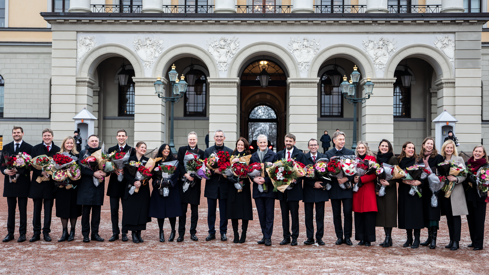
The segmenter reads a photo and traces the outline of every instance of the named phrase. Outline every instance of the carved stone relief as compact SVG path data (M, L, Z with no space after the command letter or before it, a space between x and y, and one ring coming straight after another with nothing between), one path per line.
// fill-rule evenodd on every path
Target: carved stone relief
M383 70L389 59L395 52L397 50L395 46L396 42L395 43L394 39L390 40L382 37L377 41L369 38L367 40L363 40L363 46L365 51L369 56L372 60L376 68Z
M238 38L233 37L232 39L222 37L218 40L213 39L207 43L207 48L208 52L212 55L217 62L219 71L227 71L228 65L228 61L233 58L239 49L239 43Z
M134 39L134 49L135 51L144 63L144 68L151 68L154 62L162 53L164 48L162 40L158 40L149 37L142 39Z
M294 56L298 64L300 71L304 71L308 69L309 64L314 57L318 52L320 48L319 40L304 38L302 39L295 39L291 38L288 45L288 49Z

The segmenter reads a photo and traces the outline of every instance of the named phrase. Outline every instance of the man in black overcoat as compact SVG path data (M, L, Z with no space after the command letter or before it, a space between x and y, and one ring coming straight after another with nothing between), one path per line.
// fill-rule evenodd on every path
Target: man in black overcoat
M324 235L324 215L325 201L329 201L329 193L326 189L326 184L330 182L324 179L320 180L311 178L304 178L303 194L303 198L305 210L305 220L307 239L303 244L310 245L315 244L314 235L313 216L314 204L316 208L316 240L319 245L326 245L322 239ZM305 155L306 159L305 165L313 165L320 159L326 156L318 152L319 147L317 139L310 139L308 143L309 152Z
M112 232L113 234L109 240L111 242L119 239L120 230L119 227L119 207L123 197L126 184L125 177L120 183L117 178L119 174L123 174L123 169L116 169L114 173L111 173L107 191L107 194L110 198L110 208L111 214ZM122 129L117 131L116 137L118 144L108 149L108 153L117 152L123 152L131 154L133 148L126 144L128 136L126 130ZM122 241L129 241L127 236L128 230L122 227Z
M283 239L280 245L290 244L293 246L297 245L297 239L299 235L299 201L303 199L303 193L302 186L303 178L298 178L291 188L290 185L285 192L277 192L277 197L280 201L280 205L282 214ZM295 135L289 133L285 137L285 149L277 153L277 159L293 159L304 164L306 160L302 151L295 147L296 141ZM292 235L290 231L289 211L292 221ZM292 243L290 239L292 236Z
M16 183L11 183L8 176L16 176L16 170L10 170L5 167L2 167L1 171L4 176L4 182L3 197L7 198L8 213L7 224L8 234L3 240L3 242L8 242L14 239L15 223L15 212L18 201L20 217L20 222L19 231L20 235L17 241L22 242L26 241L27 218L27 207L30 184L30 173L24 174L20 174L17 179ZM5 156L10 156L15 155L21 152L24 152L30 155L31 154L32 146L23 140L24 133L22 127L14 126L12 133L13 141L3 146L3 150L0 161L3 165L5 162Z
M352 186L353 176L349 177L344 177L340 179L333 177L331 183L332 188L329 192L329 197L331 200L335 230L337 238L336 245L340 245L345 242L348 245L352 245L351 239L352 233L352 210L353 194L351 186ZM355 155L355 152L344 147L345 143L345 133L338 130L333 135L333 142L335 146L325 154L328 159L330 159L334 156ZM344 231L343 233L341 214L341 206L343 202L344 226ZM339 186L340 182L351 187L344 190ZM344 232L344 238L342 237ZM346 184L348 182L351 184Z
M34 168L29 193L29 197L33 199L34 206L33 217L33 224L34 234L30 241L33 242L40 240L41 228L41 211L44 204L44 224L42 229L44 240L50 243L51 239L49 235L52 215L52 211L56 189L54 181L55 180L43 181L39 184L36 180L37 178L47 176L46 172L35 169ZM31 151L31 155L33 158L41 155L46 155L50 158L60 151L60 148L53 143L53 131L50 129L43 129L42 136L43 142L34 146Z
M216 214L217 200L219 200L220 226L221 241L227 241L227 235L226 237L228 220L226 216L227 195L228 187L230 184L228 180L217 170L212 171L212 175L209 180L207 180L204 192L204 196L207 198L208 206L208 222L209 234L205 240L208 241L215 239L215 226ZM216 153L220 151L228 151L230 156L232 154L232 150L224 145L225 135L222 130L215 130L214 137L215 145L210 147L205 150L204 158L208 158L212 153Z
M179 226L178 230L179 236L176 241L181 243L184 239L186 220L186 216L188 205L190 205L191 213L191 224L190 228L191 240L198 241L196 234L196 230L198 219L198 207L200 203L201 189L201 179L195 177L191 177L189 173L185 170L184 157L187 152L197 154L199 159L204 159L204 151L198 148L198 138L197 133L192 131L188 135L188 145L179 148L177 157L179 164L180 175L182 175L179 186L181 198L182 216L179 217ZM193 187L189 187L186 192L183 192L184 177L185 178L190 181L194 181L195 185Z
M324 133L321 137L320 140L322 143L323 153L327 153L325 152L329 150L329 149L331 141L331 137L329 135L327 131L324 131Z

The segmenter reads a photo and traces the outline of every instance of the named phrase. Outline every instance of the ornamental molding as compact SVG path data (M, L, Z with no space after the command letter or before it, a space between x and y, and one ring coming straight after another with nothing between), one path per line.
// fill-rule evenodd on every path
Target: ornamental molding
M89 77L77 77L76 82L76 87L87 87L91 89L92 89L99 88L95 86L95 80Z
M238 78L209 78L207 79L210 88L237 88L240 83L240 79Z
M389 59L395 52L397 50L395 46L396 42L392 38L391 40L381 37L378 41L368 38L362 42L364 50L369 56L372 60L374 64L377 69L383 70Z
M132 78L135 84L136 88L139 87L154 87L155 79L151 77L134 77ZM165 84L167 83L166 79L162 78L161 77L161 81ZM163 85L164 89L165 89L166 85Z
M317 90L319 79L320 78L288 78L287 80L287 84L292 88L316 88Z
M455 44L453 40L448 36L444 36L446 37L436 37L436 40L434 41L434 45L446 55L452 63L454 61L455 49Z
M228 68L228 61L234 57L239 49L240 45L239 44L238 38L233 37L232 39L224 38L226 37L222 37L218 40L213 38L207 42L207 51L213 56L217 63L219 71L225 72Z
M372 78L371 81L375 86L374 87L374 94L375 92L375 88L393 88L394 83L396 82L396 78ZM362 85L366 83L367 80L366 79L362 79L361 83Z
M455 79L453 78L443 78L435 81L435 87L439 88L437 89L440 90L446 88L455 88Z
M150 38L151 37L147 37L143 39L136 38L133 43L134 45L134 49L137 54L144 63L144 68L151 68L156 60L163 52L164 47L163 45L163 41Z
M300 71L306 71L308 68L310 63L316 54L319 52L320 46L319 40L304 38L303 39L297 38L298 39L291 38L288 44L288 49L292 54L295 58L298 64Z
M86 37L81 37L78 39L77 56L78 61L80 61L85 54L95 47L96 43L95 37L93 36L84 36Z

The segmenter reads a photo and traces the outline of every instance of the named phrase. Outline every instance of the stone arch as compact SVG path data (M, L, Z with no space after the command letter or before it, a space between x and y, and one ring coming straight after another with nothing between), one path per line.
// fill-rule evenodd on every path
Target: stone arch
M93 74L100 63L108 58L113 57L120 56L126 58L131 64L133 68L135 73L135 77L144 77L145 75L143 66L140 60L135 53L128 48L124 46L117 44L111 44L102 45L95 48L86 54L81 60L78 67L78 77L89 77L93 79Z
M300 72L296 62L294 58L291 53L284 48L276 44L268 42L259 42L248 45L239 51L229 64L228 71L228 77L240 77L241 68L247 65L248 61L254 57L262 55L273 56L271 57L275 58L280 61L281 65L285 66L284 70L287 71L287 76L290 78L296 78L300 77Z
M345 44L337 44L324 49L318 53L311 63L309 69L309 73L308 77L313 78L318 77L319 70L324 62L334 57L339 57L347 59L354 62L358 66L359 70L364 78L369 77L374 78L376 77L376 73L374 65L370 58L367 56L365 52L351 45Z
M276 112L285 111L285 103L281 98L276 96L276 94L272 93L267 89L262 88L254 91L248 95L243 99L243 103L245 103L245 104L249 103L247 107L251 107L253 105L257 105L263 100L259 99L252 99L257 95L262 94L266 94L272 97L277 103L270 103L268 100L267 103L268 104L272 105L277 108ZM282 105L283 109L280 108Z
M164 70L170 67L172 63L181 58L188 57L193 57L198 59L202 61L206 66L208 70L209 76L207 77L215 78L219 77L219 72L215 61L211 55L206 51L200 47L190 44L180 44L172 47L167 50L158 58L156 62L152 73L152 77L162 76Z
M418 58L423 60L429 63L433 68L437 75L436 79L447 78L452 78L454 77L452 68L451 63L446 55L445 55L437 49L433 47L427 45L419 44L407 46L397 51L389 60L386 65L386 68L384 72L384 78L390 78L394 77L395 70L400 62L406 58Z

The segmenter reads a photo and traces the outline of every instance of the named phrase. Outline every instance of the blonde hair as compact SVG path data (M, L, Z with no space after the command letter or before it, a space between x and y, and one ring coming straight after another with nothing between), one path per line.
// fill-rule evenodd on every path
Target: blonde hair
M60 153L67 152L69 151L65 150L65 144L69 139L73 140L73 145L74 143L73 150L72 148L71 153L74 155L78 155L79 153L76 148L76 143L73 137L69 136L63 139L60 150Z
M367 155L369 156L373 156L373 154L370 149L368 145L365 141L358 141L357 144L357 148L356 147L355 152L356 156L359 156L358 149L357 151L358 146L360 145L364 145L366 149L366 154L365 152L366 157Z
M450 140L445 141L442 146L441 149L441 154L445 159L446 157L445 149L447 145L451 144L453 147L453 156L458 156L458 152L456 148L456 145L454 141L449 139Z

